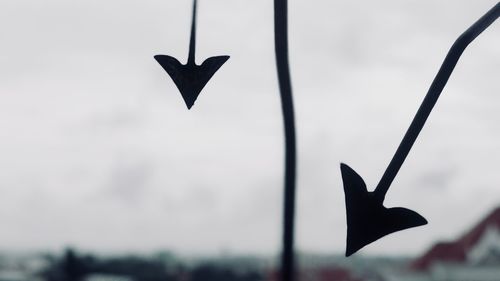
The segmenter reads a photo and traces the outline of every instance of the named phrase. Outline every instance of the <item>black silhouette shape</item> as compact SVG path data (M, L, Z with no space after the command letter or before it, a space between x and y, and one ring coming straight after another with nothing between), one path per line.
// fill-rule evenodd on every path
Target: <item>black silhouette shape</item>
M346 200L347 218L347 240L346 257L351 255L368 244L377 240L391 233L409 228L427 224L426 220L416 212L403 208L386 208L377 196L376 192L368 192L365 184L363 180L355 171L345 164L341 164L341 169L344 186Z
M193 106L197 98L202 90L215 73L229 58L229 56L221 56L211 57L205 60L200 66L195 63L196 26L197 0L194 0L193 7L193 15L188 60L186 65L182 65L178 60L173 57L165 55L157 55L154 57L158 62L170 76L179 90L189 110Z
M281 280L286 281L292 281L294 278L294 229L295 207L295 192L296 188L295 184L296 174L296 142L294 118L294 110L288 56L288 0L274 0L274 22L275 48L277 68L284 124L285 136L285 173L284 196L283 250L281 260Z
M402 208L387 208L383 206L385 196L391 184L401 167L439 97L463 52L470 43L494 22L500 15L500 1L489 11L461 35L452 46L411 124L390 163L376 188L373 192L368 192L364 181L355 171L345 164L341 164L341 171L344 185L347 219L347 239L346 256L350 256L365 246L391 233L402 230L427 224L426 220L416 212Z

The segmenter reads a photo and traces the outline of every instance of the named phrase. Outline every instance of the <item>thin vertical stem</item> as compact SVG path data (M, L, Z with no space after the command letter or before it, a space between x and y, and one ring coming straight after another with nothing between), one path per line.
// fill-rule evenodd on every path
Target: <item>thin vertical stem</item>
M295 207L295 189L296 167L296 142L294 118L294 112L291 83L288 58L288 0L274 0L275 39L275 47L278 77L279 83L284 122L285 138L285 168L284 201L283 244L281 266L281 275L282 281L293 281L294 277L294 229Z
M193 4L192 21L191 32L189 50L188 60L188 64L195 64L195 59L196 39L196 26L197 6L197 0L193 0Z

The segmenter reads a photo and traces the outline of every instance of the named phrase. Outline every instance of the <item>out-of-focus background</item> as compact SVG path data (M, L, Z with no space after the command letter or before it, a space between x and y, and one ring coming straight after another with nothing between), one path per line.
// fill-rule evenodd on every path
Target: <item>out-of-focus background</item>
M276 257L280 252L283 160L283 133L273 44L273 3L269 0L199 0L197 46L197 63L213 55L228 55L232 57L216 74L203 91L192 110L188 111L175 85L152 57L157 54L168 54L185 62L188 50L192 2L185 0L85 0L3 0L0 5L0 250L0 280L34 280L35 275L45 279L132 280L195 279L215 270L217 280L244 278L248 280L276 278ZM403 206L417 211L428 219L430 225L397 233L372 244L352 259L337 258L344 252L346 230L344 196L338 163L346 162L361 174L370 188L374 188L390 160L453 41L467 28L498 1L492 0L393 0L379 1L290 1L290 54L298 134L297 246L306 279L343 280L369 280L404 280L379 273L409 267L421 270L410 277L463 279L446 275L456 271L442 264L471 263L483 268L481 260L500 268L500 217L494 210L500 206L500 175L497 171L500 154L500 83L500 26L497 21L466 50L428 122L387 195L386 206ZM453 241L433 250L444 262L416 264L439 241ZM114 268L136 268L135 272L163 272L161 277L140 277ZM206 264L229 265L227 270ZM335 270L346 271L345 279Z

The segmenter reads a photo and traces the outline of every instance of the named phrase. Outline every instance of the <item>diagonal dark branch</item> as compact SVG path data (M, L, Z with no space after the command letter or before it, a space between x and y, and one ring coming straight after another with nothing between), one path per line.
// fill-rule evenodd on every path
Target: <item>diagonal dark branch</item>
M406 158L432 110L452 73L460 57L468 45L474 40L500 16L500 2L499 2L460 36L452 46L445 59L430 88L396 152L374 192L378 199L383 202L386 194L391 184Z

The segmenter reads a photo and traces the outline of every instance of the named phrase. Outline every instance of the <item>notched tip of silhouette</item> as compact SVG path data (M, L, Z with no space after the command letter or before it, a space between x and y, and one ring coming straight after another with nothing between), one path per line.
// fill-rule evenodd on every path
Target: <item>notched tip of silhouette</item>
M383 206L383 202L375 196L374 192L368 192L364 180L351 168L348 165L341 163L341 170L344 186L346 204L347 224L347 238L346 257L350 256L369 244L385 236L395 232L424 225L428 223L426 219L414 211L404 208L387 208Z
M170 76L179 90L185 102L188 109L191 109L202 90L220 67L231 57L227 56L221 56L211 57L205 60L201 65L196 65L195 61L188 61L188 64L182 65L176 58L165 55L156 55L154 58Z

